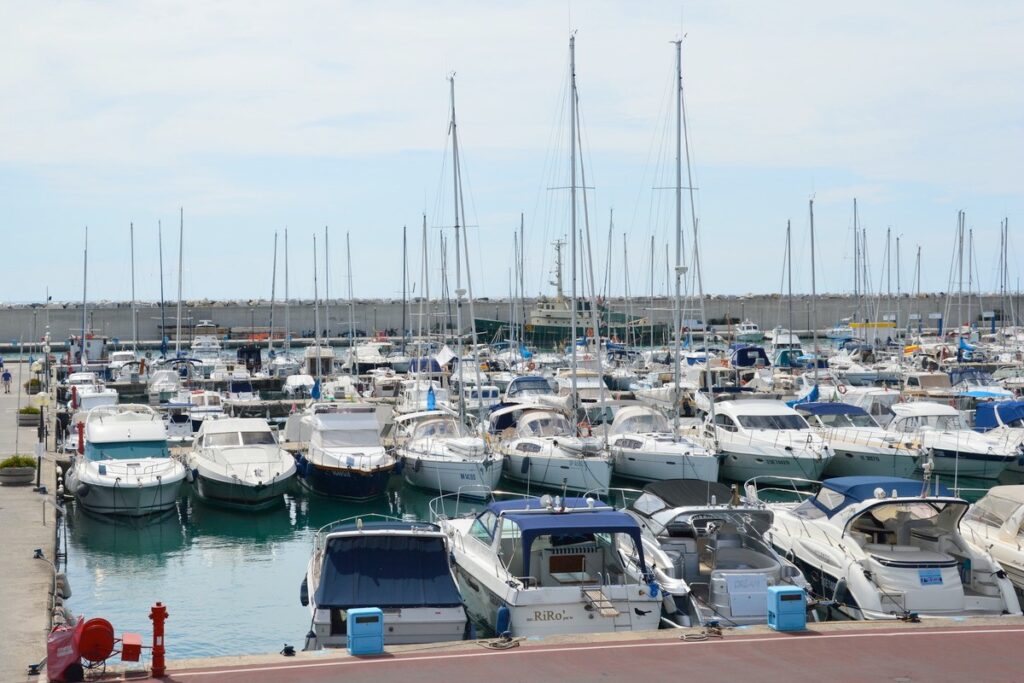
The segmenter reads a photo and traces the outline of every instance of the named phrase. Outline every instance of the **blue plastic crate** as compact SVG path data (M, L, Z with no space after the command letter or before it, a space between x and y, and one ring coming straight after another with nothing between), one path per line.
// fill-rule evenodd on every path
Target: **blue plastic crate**
M802 588L794 586L772 586L767 588L767 600L768 626L774 630L788 632L806 630L806 594Z
M347 610L347 648L350 655L378 655L384 653L384 630L383 611L378 608L359 608Z

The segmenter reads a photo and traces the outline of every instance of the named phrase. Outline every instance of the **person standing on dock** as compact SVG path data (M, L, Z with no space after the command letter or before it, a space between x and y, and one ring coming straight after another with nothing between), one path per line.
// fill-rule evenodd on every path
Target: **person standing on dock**
M2 375L0 375L0 379L2 382L5 394L10 394L10 387L12 379L12 375L8 369L4 369Z

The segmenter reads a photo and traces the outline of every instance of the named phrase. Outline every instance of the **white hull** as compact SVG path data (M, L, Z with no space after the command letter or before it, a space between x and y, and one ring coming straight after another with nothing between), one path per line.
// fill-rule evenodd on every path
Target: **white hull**
M404 456L403 474L405 481L411 485L426 489L447 493L455 493L466 487L475 487L479 494L484 496L482 487L492 490L496 488L502 474L502 462L500 458L491 458L475 461L459 461L448 458L431 457L407 452ZM472 495L473 489L466 489L464 495Z
M690 456L673 453L661 453L612 447L613 460L615 473L621 476L644 481L660 481L676 478L688 478L709 481L717 481L719 476L719 458L710 455L698 456Z
M799 451L787 451L783 449L753 445L734 445L720 444L723 456L720 468L720 477L725 480L744 482L754 477L770 475L779 477L818 480L830 461L831 456L818 456Z
M185 469L180 464L158 479L154 477L142 483L122 483L112 474L104 476L79 469L83 467L90 469L95 465L78 463L68 472L67 483L68 490L76 495L79 504L90 511L98 513L131 516L141 516L165 511L174 507L185 478Z
M533 485L584 492L592 490L605 490L609 489L612 470L612 464L609 458L600 456L578 457L569 457L562 455L550 455L542 453L527 455L505 452L504 473L511 480Z
M834 456L824 471L826 477L855 476L889 476L903 478L911 478L918 465L918 457L910 454L905 450L876 448L841 442L831 441Z

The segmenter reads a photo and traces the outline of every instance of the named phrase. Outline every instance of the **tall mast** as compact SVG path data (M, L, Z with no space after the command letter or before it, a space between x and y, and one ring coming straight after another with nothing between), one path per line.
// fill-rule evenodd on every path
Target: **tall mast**
M896 279L897 283L896 288L896 309L895 313L896 317L895 325L895 329L897 333L897 338L899 338L900 323L901 301L901 237L897 234L896 241Z
M268 337L268 350L273 350L274 310L274 306L276 295L276 275L277 253L277 240L278 236L275 230L274 239L274 243L272 267L272 285L270 303L270 321Z
M854 224L854 276L855 321L859 321L861 314L861 303L862 291L860 276L860 263L861 255L860 232L858 218L858 213L857 198L853 198Z
M786 238L786 249L788 288L788 326L790 337L789 342L792 342L794 325L793 318L792 279L791 237L791 222L787 219Z
M524 272L525 266L524 218L524 214L521 212L519 240L520 247L519 262L518 266L519 270L519 296L521 309L520 322L520 332L519 336L520 344L520 350L525 342L525 329L527 314L527 310L525 300L525 276Z
M130 245L131 267L131 307L132 323L133 351L137 352L138 344L137 315L136 308L135 279L134 242L134 232L133 223L130 223Z
M401 317L402 325L400 333L401 343L401 347L404 351L406 344L406 328L407 298L407 272L408 268L407 249L407 228L403 225L402 255L403 262L402 275L402 315Z
M314 292L314 344L316 351L316 379L319 385L322 375L322 362L323 356L320 344L320 330L319 307L318 282L317 270L318 266L316 238L315 232L313 235L313 270ZM322 393L322 384L320 390Z
M285 256L284 260L285 270L285 277L284 281L285 287L285 339L284 346L286 351L290 350L291 333L290 326L290 307L289 284L289 267L288 244L288 231L285 227L284 234L284 248Z
M816 306L816 279L815 256L814 223L813 205L814 201L812 197L809 201L810 229L811 265L812 293L811 302L811 321L813 345L813 374L815 385L817 387L818 379L818 352L817 329Z
M675 192L675 268L673 310L673 380L674 384L673 395L673 440L678 441L679 412L681 373L681 353L680 330L681 326L680 295L680 286L684 268L682 261L682 86L681 63L681 39L674 42L676 50L676 91L675 95L676 113L676 140L675 171L676 175Z
M160 333L162 354L165 355L164 346L164 340L166 337L165 302L164 291L163 259L162 256L162 228L161 221L158 220L158 237L159 259L160 285L160 306L161 322Z
M570 161L571 170L570 175L570 198L571 266L571 342L570 347L571 361L571 386L574 420L579 407L579 401L577 395L577 310L577 225L576 182L576 109L575 37L573 34L570 38L570 77L571 81L570 100L570 140L571 144Z
M456 121L454 75L450 75L449 79L450 85L450 133L452 140L452 156L454 220L456 279L456 338L458 361L459 405L459 412L460 422L465 422L465 404L464 365L462 335L462 303L465 292L461 285L461 252L459 178L457 125Z
M176 324L175 357L180 357L181 325L182 292L183 268L183 207L180 207L179 242L178 294Z
M655 237L652 233L650 243L650 298L649 321L650 336L649 343L652 348L655 344L654 337L654 317L655 295Z
M349 314L350 342L350 371L353 376L358 375L357 358L355 351L355 330L354 313L353 280L350 241L350 234L347 230L346 235L346 246L348 277L348 292L350 315Z
M329 259L329 228L325 225L324 250L325 286L325 332L326 342L329 347L330 341L330 329L331 327L330 316Z
M88 225L85 228L85 240L83 256L83 287L82 310L82 327L80 349L80 359L83 372L86 368L87 358L86 348L87 322L87 281L88 259Z
M624 275L624 287L623 294L626 310L626 322L624 343L628 346L630 346L632 311L629 286L628 251L628 246L626 233L624 231L623 236L623 253ZM609 242L609 250L611 250L611 245Z

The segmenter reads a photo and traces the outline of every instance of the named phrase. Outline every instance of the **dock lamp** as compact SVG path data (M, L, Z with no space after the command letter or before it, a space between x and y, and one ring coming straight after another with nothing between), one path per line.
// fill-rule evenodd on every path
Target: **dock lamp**
M40 484L41 474L41 462L46 449L47 431L47 414L46 409L50 404L50 396L46 391L41 391L34 396L34 401L40 410L40 417L38 429L38 442L36 448L36 474L35 491L43 491Z

